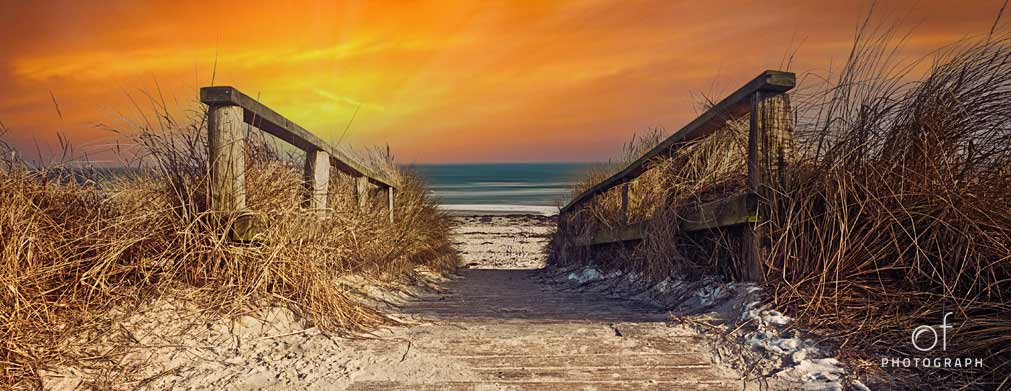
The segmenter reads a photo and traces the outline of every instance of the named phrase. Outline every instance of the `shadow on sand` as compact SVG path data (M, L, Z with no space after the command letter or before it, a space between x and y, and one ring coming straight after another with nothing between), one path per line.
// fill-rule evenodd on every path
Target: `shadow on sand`
M402 309L405 313L427 318L461 320L479 319L483 320L566 321L630 322L664 321L668 317L664 311L641 303L604 297L597 293L582 292L548 280L541 269L462 269L444 288L442 293L426 295L406 304Z

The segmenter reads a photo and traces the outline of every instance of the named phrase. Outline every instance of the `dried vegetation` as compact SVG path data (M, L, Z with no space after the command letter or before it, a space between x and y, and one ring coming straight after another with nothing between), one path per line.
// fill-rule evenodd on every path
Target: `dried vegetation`
M1011 268L1011 40L1006 36L989 36L963 41L937 51L928 61L901 65L893 54L901 44L890 33L868 34L863 29L844 68L827 76L799 75L800 87L791 93L797 156L789 171L785 190L766 199L771 208L765 222L771 246L764 264L770 301L799 318L805 326L835 344L860 373L881 375L880 357L924 357L910 344L910 332L919 325L939 325L944 313L952 312L946 352L932 352L931 357L968 357L984 359L985 368L886 370L910 388L985 389L1008 387L1011 370ZM672 275L726 274L741 242L733 229L689 235L678 231L678 211L689 205L745 190L746 123L732 123L712 136L682 150L674 157L652 161L652 169L631 184L629 217L633 221L649 220L649 237L637 244L591 252L571 245L574 237L624 223L619 212L620 190L613 189L589 206L568 216L553 243L553 264L587 264L639 273L657 281ZM662 139L655 134L627 147L629 161ZM591 173L575 194L606 177L610 172Z
M112 314L166 294L184 298L215 317L270 305L286 306L322 330L339 333L360 330L387 320L382 314L353 300L337 279L353 274L381 283L410 279L418 266L438 272L454 269L458 258L449 241L449 220L434 208L418 178L394 165L389 153L369 153L372 164L399 186L395 223L388 221L385 198L376 194L365 208L359 208L351 179L335 173L331 187L329 210L309 212L301 208L303 191L300 158L284 152L267 139L252 137L247 145L247 205L267 222L255 243L231 243L219 220L206 212L207 176L206 131L201 111L180 122L159 109L156 122L141 122L136 140L141 154L129 160L135 164L130 170L83 169L57 165L34 166L18 159L9 146L0 144L0 314L0 388L38 388L40 370L58 365L103 370L118 377L121 352L91 345L71 336L85 335L109 326ZM93 386L118 388L114 383Z

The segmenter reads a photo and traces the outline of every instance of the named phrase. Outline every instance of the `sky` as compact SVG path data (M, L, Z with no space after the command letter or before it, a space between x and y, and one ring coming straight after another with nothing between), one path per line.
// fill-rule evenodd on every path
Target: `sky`
M240 2L184 1L28 2L0 0L0 120L7 132L0 137L26 157L50 159L62 152L61 145L73 145L72 154L100 162L116 162L119 150L130 149L131 136L162 102L181 117L199 111L198 88L210 85L232 85L328 141L353 148L388 145L401 163L600 161L613 157L635 132L657 127L673 132L698 115L699 97L721 98L766 69L783 69L786 54L794 53L789 69L799 74L819 74L845 61L857 27L873 5L866 1L408 1L244 1ZM881 1L872 8L875 24L896 24L910 34L900 56L917 59L946 44L989 31L1003 1L918 1Z

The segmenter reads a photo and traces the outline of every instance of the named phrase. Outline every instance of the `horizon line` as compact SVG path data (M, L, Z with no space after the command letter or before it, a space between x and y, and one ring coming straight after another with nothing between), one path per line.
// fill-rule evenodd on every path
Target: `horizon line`
M487 164L608 164L608 161L466 161L464 162L422 162L400 163L396 163L399 165L464 165Z

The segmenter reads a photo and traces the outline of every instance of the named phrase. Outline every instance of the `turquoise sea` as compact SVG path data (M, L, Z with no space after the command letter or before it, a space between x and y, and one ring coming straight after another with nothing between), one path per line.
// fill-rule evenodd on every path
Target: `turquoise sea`
M583 174L593 167L596 163L475 163L473 164L415 164L411 167L427 181L432 196L442 204L445 209L452 211L498 213L530 213L553 214L571 198L571 189Z

